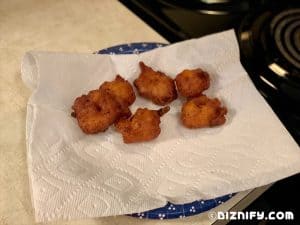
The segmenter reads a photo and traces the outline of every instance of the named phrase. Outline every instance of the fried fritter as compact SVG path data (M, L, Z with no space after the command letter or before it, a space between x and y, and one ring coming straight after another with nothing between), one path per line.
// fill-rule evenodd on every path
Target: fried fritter
M227 111L226 107L222 107L220 102L217 98L211 99L204 95L197 97L187 101L182 107L181 116L181 120L184 126L190 128L194 128L211 127L224 124L226 120L225 115Z
M157 138L161 131L160 126L160 117L162 116L170 110L169 106L165 107L158 110L150 110L146 108L138 108L134 115L128 119L122 119L118 121L115 125L118 132L122 133L124 143L130 143L148 141Z
M93 90L88 93L88 95L83 95L77 98L76 99L72 107L75 112L71 114L76 117L79 125L83 132L88 134L92 134L100 132L103 132L112 124L122 115L122 107L115 99L112 95L104 91L97 90Z
M139 76L134 82L134 84L137 89L139 94L144 97L150 100L154 103L158 105L166 105L168 104L177 98L177 93L175 85L173 79L168 76L165 74L159 71L155 71L150 67L147 66L142 62L139 63L141 71L141 72Z
M178 92L183 96L186 97L196 97L200 95L205 90L209 88L210 82L209 76L207 72L200 70L202 69L196 69L192 70L184 70L176 76L175 80Z
M115 80L109 82L107 81L102 84L99 89L101 90L105 90L106 91L115 97L118 102L124 107L127 107L133 104L136 98L133 88L129 82L119 75L117 75L115 79Z

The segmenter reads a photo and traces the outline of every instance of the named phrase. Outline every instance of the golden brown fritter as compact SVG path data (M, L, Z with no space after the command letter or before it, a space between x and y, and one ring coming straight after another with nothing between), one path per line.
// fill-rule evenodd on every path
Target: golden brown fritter
M83 95L77 98L76 99L72 107L75 112L71 114L76 117L79 125L83 132L88 134L92 134L100 132L104 132L109 126L115 122L122 113L122 108L112 95L104 91L97 90L93 90L88 93L88 95Z
M191 128L195 128L210 127L224 124L226 120L225 115L227 111L226 107L222 107L220 102L217 98L211 99L204 95L197 97L187 101L182 107L181 116L181 120L184 126Z
M127 107L133 104L136 98L133 88L129 82L119 75L117 75L115 79L115 80L109 82L107 81L103 83L100 87L100 90L104 90L106 91L115 97L118 102L124 107Z
M158 110L150 110L146 108L139 108L136 112L131 118L127 119L122 119L118 121L115 125L118 132L122 133L124 143L131 143L138 142L149 141L159 136L161 130L159 124L160 126L160 117L162 116L170 110L169 106L164 107Z
M200 95L205 90L209 88L210 82L209 76L207 72L200 70L202 69L195 69L193 70L185 70L178 74L175 79L176 84L178 92L183 96L186 97L196 97Z
M150 100L154 103L158 105L166 105L168 104L177 98L177 93L175 85L173 79L168 76L165 74L159 71L155 71L150 67L147 66L142 62L139 63L141 71L141 72L139 76L134 82L134 84L137 89L139 94L144 97Z

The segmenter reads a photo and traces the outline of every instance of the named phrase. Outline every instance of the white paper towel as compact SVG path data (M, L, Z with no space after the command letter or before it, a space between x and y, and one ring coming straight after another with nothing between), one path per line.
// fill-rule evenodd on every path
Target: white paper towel
M28 166L32 190L32 198L37 221L43 221L116 215L139 212L163 206L168 201L175 203L185 203L200 199L207 199L264 185L296 173L300 171L300 151L297 145L255 88L240 63L238 45L233 31L227 31L202 38L185 41L138 55L109 55L73 54L42 52L30 52L25 55L22 65L22 77L27 86L31 88L33 93L28 102L27 119ZM76 97L98 87L104 81L113 80L116 74L120 74L131 82L139 75L138 61L142 61L156 70L160 70L173 77L183 69L202 68L211 74L211 86L206 95L220 98L229 110L225 125L213 128L190 130L180 125L179 114L184 99L178 99L171 104L171 111L162 117L160 137L150 142L124 145L121 135L112 128L105 132L94 135L86 135L79 128L76 120L70 116L72 103ZM150 102L139 97L131 108L134 112L137 107L159 108Z

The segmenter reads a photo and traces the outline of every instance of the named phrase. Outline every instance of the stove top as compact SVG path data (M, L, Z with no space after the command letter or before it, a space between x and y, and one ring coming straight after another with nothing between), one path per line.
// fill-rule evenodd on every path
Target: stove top
M300 8L293 8L287 5L286 7L265 9L250 13L243 19L237 30L237 35L240 46L241 57L241 61L251 77L257 88L269 103L290 132L296 141L300 144Z
M205 35L233 28L236 32L240 47L241 61L260 93L264 96L267 101L300 146L300 5L298 0L279 0L275 1L267 0L189 0L185 1L179 0L154 0L150 1L136 0L120 0L128 7L162 35L171 43L192 38L200 37Z

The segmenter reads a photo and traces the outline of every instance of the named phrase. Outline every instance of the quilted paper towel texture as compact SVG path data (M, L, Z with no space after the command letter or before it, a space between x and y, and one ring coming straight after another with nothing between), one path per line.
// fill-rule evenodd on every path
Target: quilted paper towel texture
M75 54L43 52L30 52L25 55L22 64L22 77L26 85L32 89L32 95L28 101L26 130L27 138L28 167L35 215L37 221L108 216L139 212L163 206L168 201L175 203L185 203L200 199L207 199L264 185L294 174L300 172L300 149L255 88L240 63L238 45L233 31L227 31L197 39L189 40L137 55L109 55ZM150 142L125 145L120 135L111 127L108 131L94 135L86 135L79 128L75 119L70 116L72 103L76 97L98 87L103 81L112 80L116 74L120 74L131 82L139 75L138 62L142 60L156 70L160 70L173 77L184 69L200 67L210 73L212 82L210 89L205 93L209 96L220 98L229 110L225 125L213 128L190 130L180 125L179 114L184 99L179 98L171 104L171 111L162 118L160 137ZM159 108L150 102L139 97L131 108L134 112L137 107Z

